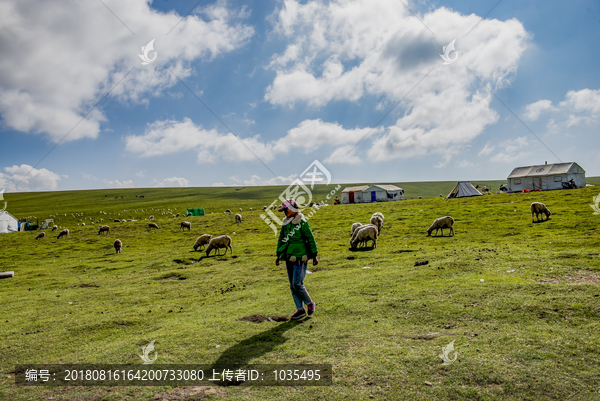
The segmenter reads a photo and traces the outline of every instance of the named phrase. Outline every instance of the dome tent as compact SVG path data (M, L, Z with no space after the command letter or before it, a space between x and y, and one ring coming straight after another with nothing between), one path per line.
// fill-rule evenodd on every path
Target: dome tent
M455 198L469 197L476 196L483 196L468 180L463 182L458 182L454 189L450 192L446 199Z

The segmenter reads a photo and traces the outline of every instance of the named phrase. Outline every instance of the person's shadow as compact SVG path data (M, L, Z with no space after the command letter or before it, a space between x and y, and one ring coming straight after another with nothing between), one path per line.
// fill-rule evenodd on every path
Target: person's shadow
M286 331L304 322L300 321L287 321L276 326L271 329L248 338L231 347L224 351L218 359L212 365L209 369L209 372L215 371L220 372L224 369L234 370L242 368L247 365L252 360L260 357L272 351L276 347L286 342L288 339L282 336ZM214 383L223 386L235 386L244 383L233 380L234 381L220 381Z

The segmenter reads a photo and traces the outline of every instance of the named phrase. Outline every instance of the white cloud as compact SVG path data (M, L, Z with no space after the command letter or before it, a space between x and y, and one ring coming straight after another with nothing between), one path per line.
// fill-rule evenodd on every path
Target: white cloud
M274 33L291 41L283 54L275 56L269 66L277 74L265 94L265 100L274 105L289 106L302 102L317 108L338 100L355 102L367 96L374 96L385 100L387 110L406 95L401 106L406 110L393 126L376 135L368 154L370 160L386 160L438 153L442 165L498 118L497 113L490 108L491 95L465 67L469 67L477 76L494 89L508 85L526 46L528 35L520 22L514 19L505 21L483 20L472 34L465 37L465 27L474 26L481 18L474 14L466 16L443 7L422 15L423 22L436 33L436 38L397 0L383 0L375 2L364 0L311 1L304 3L293 0L284 0L281 8L274 16ZM435 38L447 43L457 37L458 61L445 67L438 55L442 51ZM433 68L432 72L414 87ZM341 159L332 155L332 161Z
M297 174L293 174L287 177L281 176L265 179L264 179L257 175L252 175L250 179L240 179L235 176L231 177L232 183L228 185L223 182L219 182L213 183L213 187L240 186L260 186L283 185L287 185L292 183L295 179L300 176Z
M135 173L136 176L142 178L146 176L147 170L140 170L140 171Z
M164 179L156 184L155 187L188 187L190 182L186 179L182 177L170 177L172 178L168 178Z
M532 153L528 150L532 147L531 146L526 137L517 137L519 138L503 141L499 145L502 149L489 159L494 162L503 162L507 163L515 161L526 157Z
M104 179L103 182L105 182L109 188L135 188L134 184L132 180L127 180L121 181L117 180L111 181Z
M600 119L600 89L596 90L586 88L578 91L568 91L563 101L559 102L557 106L553 106L551 100L541 100L525 106L525 117L531 120L537 120L542 112L547 111L552 111L552 118L549 118L547 126L551 131L562 129L578 125L594 125L599 123Z
M106 120L101 105L80 122L83 117L132 67L136 67L126 79L113 89L110 96L124 102L146 102L149 96L157 96L179 81L164 67L169 66L182 80L191 74L190 62L196 59L209 60L240 47L253 35L253 28L236 21L249 13L231 13L221 1L203 8L201 12L189 15L166 36L167 32L182 19L176 12L163 13L151 8L151 2L144 0L103 0L107 7L98 1L84 1L70 0L59 2L6 0L0 3L0 41L4 53L0 61L0 112L4 125L15 130L31 133L46 133L55 143L79 123L65 140L96 138L100 131L100 123ZM140 48L154 38L157 58L153 64L143 67L138 56ZM106 8L108 7L136 34L134 35Z
M556 110L556 108L552 106L552 101L544 99L530 104L525 107L525 118L529 120L534 121L538 119L541 113L547 111L552 110Z
M10 192L21 191L44 190L56 190L58 186L58 182L63 178L69 178L65 175L61 176L44 168L40 169L36 169L26 163L19 166L15 165L11 167L3 167L4 173L0 172L0 188L5 188Z
M125 137L126 150L139 154L143 157L156 156L180 152L192 149L198 152L198 162L214 162L221 159L229 161L240 161L255 160L255 153L262 161L269 161L274 157L270 145L261 142L259 135L248 138L243 138L243 143L231 133L221 134L216 129L206 130L200 125L196 125L187 117L182 121L168 120L155 122L149 125L143 135L132 135Z
M488 155L494 150L495 146L491 146L488 144L486 144L482 150L478 153L478 156L486 156Z

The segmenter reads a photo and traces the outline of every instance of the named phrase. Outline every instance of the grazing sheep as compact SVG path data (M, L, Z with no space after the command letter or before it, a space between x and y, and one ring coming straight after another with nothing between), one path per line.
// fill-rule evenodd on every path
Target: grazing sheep
M225 213L231 213L230 209L226 209Z
M450 234L448 235L454 235L454 228L453 230L454 219L450 216L443 216L445 217L438 218L434 221L432 225L427 229L428 236L430 236L434 229L435 230L436 230L435 236L437 236L438 229L442 231L442 237L443 235L443 229L445 228L449 228L450 230Z
M149 218L150 221L153 221L154 220L154 216L152 214Z
M380 216L382 220L384 220L384 216L381 212L377 212L372 215L373 216Z
M121 221L118 219L114 219L114 222L118 223Z
M239 211L240 212L242 212L242 208L240 206Z
M191 229L191 222L186 221L182 221L180 224L180 230L182 230L187 227L189 232Z
M536 220L539 221L539 216L543 214L546 215L546 220L550 219L551 212L544 203L538 202L533 202L530 207L531 211L532 219L532 224L534 221L534 212L535 214ZM543 215L542 217L542 222L543 220Z
M350 244L352 249L356 249L359 244L363 244L366 246L368 241L371 240L372 242L372 247L376 248L377 244L378 232L376 227L369 225L357 230L356 234L353 237Z
M226 235L222 235L211 239L206 249L206 253L207 257L214 248L216 250L216 254L220 256L219 248L225 248L225 253L222 255L226 254L228 248L232 251L232 247L231 245L232 241L231 237Z
M105 232L109 234L110 234L110 227L106 225L101 225L98 230L98 234Z
M180 213L178 213L177 212L176 217L180 217Z
M123 245L121 240L117 239L116 239L113 244L116 251L116 253L121 253Z
M418 199L422 199L422 196L419 196Z
M57 224L56 226L55 224L52 229L52 231L56 231L58 228Z
M85 226L85 223L83 223L80 225Z
M358 227L355 230L351 237L350 242L352 244L356 238L358 234L359 231L366 227L372 227L376 229L377 229L377 226L372 224L365 224L367 225L362 225Z
M237 214L236 213L235 218L236 223L240 223L242 222L242 218L241 214Z
M357 228L361 227L362 225L363 227L362 223L356 222L357 223L353 223L351 227L351 236L353 235Z
M105 221L104 220L102 217L100 220L101 223Z
M375 225L377 228L379 233L380 233L383 225L383 219L381 216L377 215L373 215L370 220L370 224Z
M159 226L155 223L149 223L148 225L149 229L156 228L154 229L159 229Z
M262 210L265 211L267 210L267 206L263 206Z
M41 232L41 233L37 235L35 239L37 240L38 239L42 239L46 237L46 233L45 232Z
M62 229L64 230L60 231L58 237L57 235L57 239L59 239L64 236L68 237L69 235L69 230L67 229Z
M193 246L194 251L195 251L200 247L204 247L209 244L210 240L212 236L209 234L204 234L197 238L197 239Z
M249 211L252 211L254 209L250 208L249 207Z

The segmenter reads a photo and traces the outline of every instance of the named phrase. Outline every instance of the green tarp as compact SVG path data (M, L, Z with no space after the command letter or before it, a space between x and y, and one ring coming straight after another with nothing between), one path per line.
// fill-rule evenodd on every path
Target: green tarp
M202 208L188 208L186 212L186 216L204 216L205 214L204 209Z

